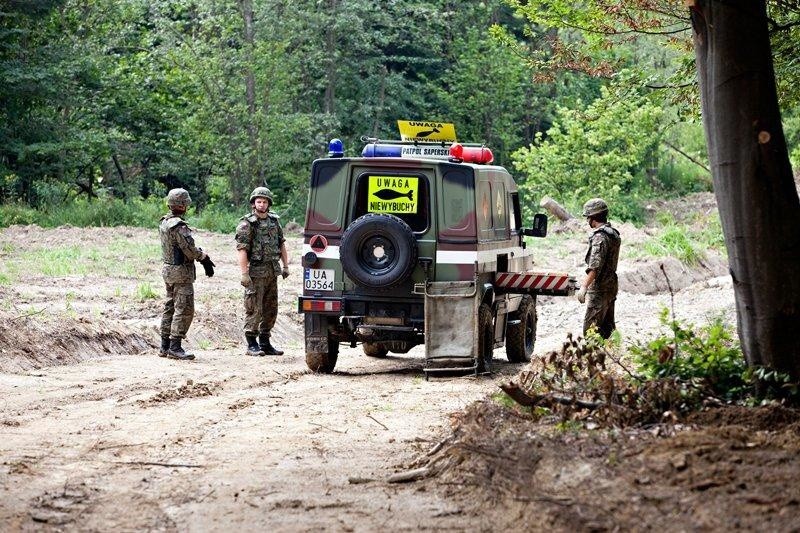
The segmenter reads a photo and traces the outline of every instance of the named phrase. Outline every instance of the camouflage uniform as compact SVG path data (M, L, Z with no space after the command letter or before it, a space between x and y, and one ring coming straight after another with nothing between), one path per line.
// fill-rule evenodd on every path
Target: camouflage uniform
M164 306L160 330L162 338L184 339L194 316L194 295L193 284L196 274L194 261L203 258L203 251L195 245L190 228L180 215L168 214L161 218L159 229L163 261L162 274L166 287L167 299Z
M618 281L616 271L621 241L619 232L606 223L593 229L589 237L589 244L585 258L587 275L593 269L596 273L596 278L586 293L587 306L584 323L584 334L593 324L597 327L600 335L604 338L608 338L615 327L614 313L615 309L615 302L618 290Z
M237 250L246 250L248 259L248 272L251 279L251 285L245 288L244 303L246 313L244 331L246 336L258 336L268 340L277 317L278 306L277 299L277 278L282 272L280 262L281 246L285 241L278 214L268 212L266 218L259 218L254 211L242 218L237 227L235 237Z

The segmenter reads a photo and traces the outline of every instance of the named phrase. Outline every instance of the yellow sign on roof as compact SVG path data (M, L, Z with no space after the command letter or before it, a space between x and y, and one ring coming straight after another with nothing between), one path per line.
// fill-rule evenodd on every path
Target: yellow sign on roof
M432 121L409 121L397 120L402 141L421 141L444 142L456 142L456 136L454 124Z

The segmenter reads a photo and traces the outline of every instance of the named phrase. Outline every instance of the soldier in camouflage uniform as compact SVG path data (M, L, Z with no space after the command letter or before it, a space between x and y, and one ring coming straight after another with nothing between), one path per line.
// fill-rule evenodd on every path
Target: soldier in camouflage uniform
M620 233L608 223L608 205L601 198L593 198L585 203L583 213L592 229L589 238L589 245L585 259L587 266L586 270L587 276L576 296L581 303L587 302L587 307L584 322L584 335L593 325L597 328L599 335L605 339L609 338L616 326L614 316L616 298L618 290L618 283L616 271L621 241Z
M279 274L285 279L288 275L288 257L283 234L278 215L269 211L273 201L273 195L267 187L256 187L250 197L251 213L243 217L237 227L235 236L239 265L242 273L241 284L245 288L244 303L246 314L244 328L247 345L246 355L256 356L273 355L282 355L283 351L277 349L270 343L270 335L277 316L277 278Z
M196 277L194 260L203 262L208 276L213 275L212 262L205 252L195 245L191 231L183 217L192 200L186 190L178 188L169 191L167 198L170 213L162 217L159 227L163 261L162 274L166 287L167 298L164 305L160 329L161 339L160 356L183 360L194 360L194 355L185 351L180 344L186 335L194 315L194 296L193 283Z

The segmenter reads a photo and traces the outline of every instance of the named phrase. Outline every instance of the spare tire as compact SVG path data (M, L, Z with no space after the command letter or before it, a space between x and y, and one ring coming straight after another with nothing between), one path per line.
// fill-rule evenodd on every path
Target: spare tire
M416 265L418 251L413 231L403 220L393 215L369 213L360 217L351 223L342 235L340 247L340 255L342 266L346 274L358 285L372 289L387 290L395 287L409 278Z

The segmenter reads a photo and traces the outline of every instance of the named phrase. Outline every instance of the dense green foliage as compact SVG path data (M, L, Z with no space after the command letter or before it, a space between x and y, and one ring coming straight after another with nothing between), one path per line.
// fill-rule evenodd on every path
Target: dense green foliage
M696 113L694 86L665 91L654 87L693 80L684 34L667 49L636 39L619 40L610 48L596 33L578 31L613 18L595 1L576 11L569 2L468 1L265 0L9 0L0 6L0 203L7 203L0 226L26 219L24 205L41 210L36 219L55 217L53 207L80 200L86 223L148 223L149 209L124 211L136 201L162 198L167 189L180 185L191 191L202 223L221 229L246 208L247 192L264 183L276 193L276 209L287 220L303 218L310 161L325 154L328 138L343 138L348 156L360 153L360 135L396 138L396 119L453 121L462 140L488 143L501 165L517 164L530 203L544 192L569 205L590 194L605 194L622 205L614 217L637 218L639 197L709 188L701 133L692 118ZM800 123L791 108L798 100L794 26L776 34L777 68L787 108L787 134L796 154L800 143ZM676 25L686 27L685 15L679 11ZM788 24L789 12L775 19ZM96 211L108 208L106 219Z
M635 94L622 95L613 93L603 87L599 98L582 110L558 108L554 124L544 135L540 132L530 147L521 149L514 154L515 166L528 178L522 188L536 199L546 195L560 198L576 209L586 199L593 196L601 196L613 205L615 216L627 219L640 217L640 207L636 197L647 187L645 171L655 159L659 143L658 124L663 115L662 109L649 102L646 96Z
M515 164L528 178L527 189L543 188L575 209L578 199L600 194L618 203L611 216L632 219L640 217L637 199L655 194L682 193L710 189L710 176L701 130L697 123L699 101L691 38L690 5L668 0L634 0L622 3L593 0L576 3L569 0L504 0L534 28L527 35L546 34L535 49L526 52L497 25L492 31L511 48L525 55L535 77L548 80L568 70L603 80L608 90L596 100L579 103L559 111L554 127L537 138L531 146L515 153ZM800 71L796 46L800 22L800 9L795 3L771 0L767 2L774 63L790 153L796 165L799 159L800 125L796 118L800 99ZM619 122L607 120L615 115Z
M730 399L738 398L749 390L746 375L746 365L739 345L731 328L726 326L720 319L713 320L705 326L698 328L668 317L668 312L666 308L661 312L661 323L669 328L671 335L657 337L646 344L632 346L630 350L639 370L649 379L673 377L699 388L705 389L716 395Z

